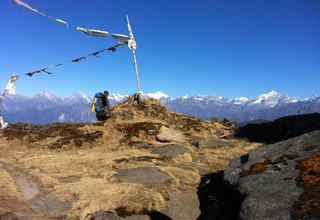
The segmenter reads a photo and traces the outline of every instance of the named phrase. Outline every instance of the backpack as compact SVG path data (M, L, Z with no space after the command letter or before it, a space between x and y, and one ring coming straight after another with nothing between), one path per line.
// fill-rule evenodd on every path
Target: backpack
M103 95L102 93L96 93L92 101L91 109L93 113L95 112L99 112L104 108L103 104L103 100L102 100L104 96Z

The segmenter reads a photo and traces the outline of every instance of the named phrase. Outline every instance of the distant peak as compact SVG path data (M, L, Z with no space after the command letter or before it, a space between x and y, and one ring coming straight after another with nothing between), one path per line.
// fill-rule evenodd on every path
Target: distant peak
M160 91L155 92L157 93L150 93L144 94L144 96L156 99L158 99L158 100L162 98L169 98L169 96L164 93Z
M61 98L60 97L58 94L47 92L41 91L43 92L40 92L33 97L40 98L38 97L49 99Z
M180 98L185 99L189 98L189 95L185 95Z
M240 105L245 103L249 101L249 99L245 97L238 97L240 98L236 98L232 100L233 103L237 105Z
M273 90L271 92L263 94L260 95L259 98L267 98L273 96L280 94L279 93Z
M238 97L240 98L236 98L233 100L242 101L248 101L249 99L245 97Z
M71 93L70 97L74 98L81 97L82 98L87 97L84 93L80 91L76 91L76 92Z

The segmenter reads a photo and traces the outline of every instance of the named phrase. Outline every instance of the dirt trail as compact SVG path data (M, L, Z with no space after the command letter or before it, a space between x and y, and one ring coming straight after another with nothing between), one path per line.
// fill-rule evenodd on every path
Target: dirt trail
M26 174L10 165L4 165L5 170L7 171L14 181L24 197L28 201L34 198L40 193L38 184L37 184L35 180L33 180L31 176Z
M40 184L38 183L36 179L29 174L11 165L5 164L1 164L4 169L9 175L12 179L15 184L18 191L23 197L25 201L25 206L31 211L23 215L33 215L28 217L35 218L33 217L44 219L53 219L57 218L62 219L67 219L67 215L72 206L72 202L63 202L58 199L52 195L47 191L42 189ZM15 216L18 217L24 218L27 216ZM17 214L21 211L17 210ZM0 219L2 219L1 215ZM12 211L15 212L15 210Z

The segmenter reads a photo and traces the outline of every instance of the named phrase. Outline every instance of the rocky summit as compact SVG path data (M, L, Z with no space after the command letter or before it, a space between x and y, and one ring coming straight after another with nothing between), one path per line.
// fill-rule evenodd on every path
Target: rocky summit
M143 99L140 105L134 101L133 96L128 99L115 105L112 110L111 118L103 122L87 123L58 123L45 125L21 123L11 125L0 131L0 219L7 219L179 219L183 220L194 219L226 219L289 218L320 217L313 210L314 206L319 209L318 187L319 173L319 130L281 142L268 145L235 135L236 130L233 125L211 120L209 121L171 112L165 106L155 99ZM273 208L267 207L271 202Z

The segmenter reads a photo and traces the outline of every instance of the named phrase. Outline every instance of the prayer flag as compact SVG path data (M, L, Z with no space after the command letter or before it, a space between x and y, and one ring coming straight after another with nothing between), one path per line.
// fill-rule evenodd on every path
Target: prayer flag
M57 22L59 22L65 24L68 28L68 23L60 19L54 18L50 16L45 14L34 8L33 8L29 5L25 3L20 0L14 0L16 4L23 6L41 15L45 17L47 17Z
M107 37L109 34L109 32L99 30L89 29L85 28L77 27L77 31L78 30L88 35L96 37Z

